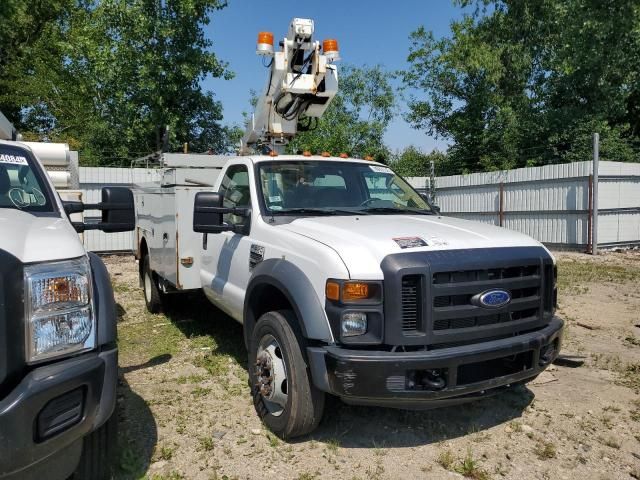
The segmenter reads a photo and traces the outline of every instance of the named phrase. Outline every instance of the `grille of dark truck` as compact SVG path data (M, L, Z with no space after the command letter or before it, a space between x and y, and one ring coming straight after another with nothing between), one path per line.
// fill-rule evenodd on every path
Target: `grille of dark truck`
M390 255L382 264L385 280L385 299L396 298L399 302L385 302L385 318L401 321L385 321L385 343L392 345L415 346L424 345L434 347L443 344L473 343L541 328L551 320L555 304L555 271L551 258L542 247L509 247L490 249L472 249ZM480 302L480 296L493 290L503 290L509 293L511 299L504 305L493 307Z

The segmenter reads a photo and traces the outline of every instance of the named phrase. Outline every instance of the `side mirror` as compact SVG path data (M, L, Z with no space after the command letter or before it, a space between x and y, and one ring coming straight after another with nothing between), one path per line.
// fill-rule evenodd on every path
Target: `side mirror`
M437 215L441 215L441 210L440 206L434 205L431 206L431 207L435 214L436 213Z
M198 192L195 197L194 204L193 231L199 233L219 233L227 231L232 231L237 233L241 233L245 230L243 225L227 225L223 223L223 214L232 214L240 216L249 216L250 212L249 208L233 207L223 207L223 196L216 192Z
M102 210L102 215L101 222L93 223L86 223L72 222L73 226L78 233L88 230L100 230L109 233L132 231L135 227L135 212L133 195L130 189L123 187L104 187L102 190L102 202L95 204L86 204L82 202L74 201L63 201L64 209L68 216L74 213L79 213L88 210Z
M130 189L122 187L104 187L102 190L102 204L105 206L102 209L102 215L101 230L105 232L120 232L131 231L135 229L135 212L133 192Z

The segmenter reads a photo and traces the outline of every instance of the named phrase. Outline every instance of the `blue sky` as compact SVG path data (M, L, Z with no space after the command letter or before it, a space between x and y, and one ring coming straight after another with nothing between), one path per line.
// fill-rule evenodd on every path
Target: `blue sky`
M255 0L229 0L229 6L213 14L212 23L206 27L206 35L213 40L213 49L221 60L228 62L235 75L233 80L210 79L204 80L203 87L212 90L224 106L224 122L242 125L242 112L251 110L248 103L250 89L261 92L267 79L267 71L254 51L258 31L272 31L276 39L284 38L290 21L293 17L310 18L315 21L315 39L338 38L343 62L355 65L371 65L380 64L390 71L405 68L409 47L408 34L422 24L438 37L449 35L451 21L461 18L463 11L449 0L395 0L342 1L326 0L316 2L283 0L274 2ZM399 115L388 129L385 140L393 150L413 144L426 152L435 148L446 149L447 141L428 137L425 133L412 129ZM401 111L406 108L401 103Z

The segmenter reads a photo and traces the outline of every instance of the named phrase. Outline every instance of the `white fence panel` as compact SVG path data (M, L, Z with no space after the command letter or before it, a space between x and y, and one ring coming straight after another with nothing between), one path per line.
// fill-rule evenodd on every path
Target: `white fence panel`
M105 186L117 186L130 187L136 184L161 180L161 170L155 169L106 167L79 167L79 181L84 203L97 203L101 201L101 189ZM102 252L132 251L135 246L134 232L108 233L94 230L90 230L83 234L85 248L91 251ZM100 218L100 211L85 211L85 219L94 220Z
M593 167L592 162L577 162L570 164L563 164L503 171L441 177L435 179L436 204L440 206L443 214L465 219L500 225L529 235L546 244L586 249L589 241L590 209L590 177ZM640 164L600 161L599 173L598 206L598 244L603 246L640 245ZM430 179L423 177L407 178L413 186L421 190L428 189Z

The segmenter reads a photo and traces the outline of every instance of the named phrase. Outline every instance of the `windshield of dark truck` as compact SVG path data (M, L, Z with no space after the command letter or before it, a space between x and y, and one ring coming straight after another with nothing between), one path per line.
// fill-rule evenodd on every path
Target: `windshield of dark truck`
M2 144L0 148L0 208L10 208L33 212L53 212L53 203L48 189L42 178L42 171L35 165L36 161L29 151L21 148Z
M259 180L265 207L268 214L275 215L298 214L302 215L327 214L404 214L408 213L427 214L432 213L429 205L409 184L387 167L375 164L329 161L275 161L259 163Z

